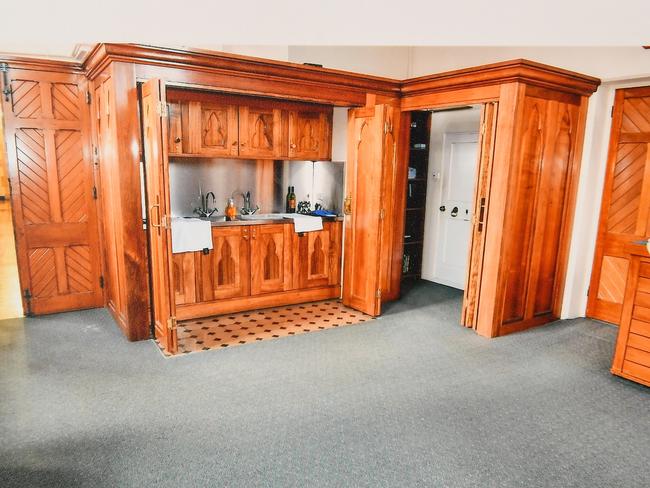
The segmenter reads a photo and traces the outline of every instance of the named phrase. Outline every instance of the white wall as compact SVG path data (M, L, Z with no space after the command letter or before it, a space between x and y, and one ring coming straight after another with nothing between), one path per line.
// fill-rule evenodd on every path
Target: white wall
M423 250L422 279L432 280L434 276L434 254L436 242L436 230L438 219L442 184L442 180L434 178L434 174L441 174L443 153L443 138L446 133L477 132L480 127L480 106L472 110L441 112L432 114L427 190Z
M640 76L650 76L650 50L645 50L640 46L618 47L450 47L411 47L411 59L409 77L421 76L446 71L514 59L523 58L598 77L604 80L617 80Z

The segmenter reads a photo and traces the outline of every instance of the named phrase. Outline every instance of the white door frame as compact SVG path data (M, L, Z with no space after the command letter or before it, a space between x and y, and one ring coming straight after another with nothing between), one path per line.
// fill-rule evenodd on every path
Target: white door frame
M442 219L442 214L439 210L443 200L443 183L445 179L445 160L449 156L449 152L453 143L474 142L478 144L479 140L479 135L478 131L471 131L467 132L445 132L443 135L443 151L440 170L438 177L433 177L433 182L435 186L433 205L427 208L425 214L425 219L432 218L432 224L433 234L426 244L430 247L424 252L429 252L433 271L432 275L426 279L451 287L458 288L458 283L453 282L439 276L436 267L436 261L438 250L438 237L441 233ZM466 249L458 250L465 255L469 255L469 240ZM469 216L471 221L473 206L470 204L470 212ZM478 165L478 153L475 164ZM471 185L475 186L476 182L474 180ZM481 149L477 147L477 152Z

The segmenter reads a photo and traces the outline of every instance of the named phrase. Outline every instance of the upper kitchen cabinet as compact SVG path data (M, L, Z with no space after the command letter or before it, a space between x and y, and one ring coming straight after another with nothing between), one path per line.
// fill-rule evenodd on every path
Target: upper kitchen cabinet
M327 160L331 159L331 127L332 123L331 108L329 112L322 110L301 109L289 111L289 151L288 155L290 159L305 160Z
M239 106L239 155L254 158L279 158L286 154L286 146L282 148L281 110L277 108L254 106Z
M176 89L169 89L167 93L168 107L168 138L169 154L174 155L211 157L263 159L331 160L332 107L261 98L207 93Z

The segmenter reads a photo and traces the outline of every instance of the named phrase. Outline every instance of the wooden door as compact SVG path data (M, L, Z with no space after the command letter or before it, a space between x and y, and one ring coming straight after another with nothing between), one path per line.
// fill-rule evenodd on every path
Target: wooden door
M199 103L200 111L197 117L200 117L199 148L198 152L203 155L210 156L221 156L238 155L238 111L236 106L224 103L214 102L189 102L190 108L190 123L189 130L193 132L192 117L193 113L192 107Z
M257 158L281 158L282 152L281 109L267 108L252 106L239 106L239 155L254 159Z
M489 201L497 117L498 113L498 102L491 102L483 106L481 118L481 130L479 142L479 158L473 203L471 239L470 244L461 322L466 327L476 328L482 271L484 256L486 228L486 218L489 205Z
M606 174L601 209L598 236L591 277L587 310L587 316L616 324L620 323L629 268L629 255L625 250L625 244L650 236L650 87L616 90Z
M255 295L264 293L279 292L290 289L291 283L291 266L292 262L291 255L293 226L284 224L250 226L251 252L251 294Z
M184 152L183 147L184 132L185 134L189 128L183 126L187 124L187 116L183 117L183 112L187 113L187 103L183 103L179 101L173 101L169 100L167 105L168 109L168 146L169 154L181 154Z
M234 227L214 227L212 231L213 249L207 254L198 253L201 261L199 282L201 286L201 292L200 301L211 301L221 299L241 297L250 295L250 249L249 242L250 228L246 226L236 226Z
M385 211L385 182L391 157L387 157L385 142L385 134L395 129L388 122L393 108L385 105L350 110L348 126L348 159L346 167L346 196L344 205L345 221L343 304L374 316L379 315L381 311L381 281L383 266L387 265L389 258L383 254L385 236L383 230Z
M73 74L11 69L8 74L8 95L2 98L5 121L5 136L11 183L18 263L21 286L23 293L23 307L26 314L42 314L102 306L100 249L95 187L90 152L89 109L85 101L87 86L84 76Z
M324 160L331 159L331 135L330 131L331 119L327 112L316 110L291 110L289 113L289 158L301 160Z
M334 285L339 284L341 249L341 225L337 222L327 222L323 224L323 230L319 231L296 234L297 245L293 249L298 251L294 257L299 281L298 288L310 288Z
M650 260L647 250L639 246L640 250L634 249L629 258L629 269L621 321L611 371L615 374L650 387Z
M143 141L145 162L147 203L148 208L147 216L150 250L151 284L154 326L155 336L163 347L171 354L177 351L177 337L175 312L176 308L173 286L170 215L167 123L163 121L166 111L165 88L159 79L152 79L142 84L142 109Z

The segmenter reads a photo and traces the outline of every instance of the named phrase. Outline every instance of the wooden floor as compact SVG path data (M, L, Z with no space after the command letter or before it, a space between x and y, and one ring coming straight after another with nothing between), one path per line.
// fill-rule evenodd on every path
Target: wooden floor
M15 251L14 235L11 214L11 209L9 201L4 200L0 200L0 320L3 319L19 317L23 315L21 300L19 279Z
M258 341L278 338L318 331L326 329L357 324L373 319L372 317L347 307L338 300L325 301L278 307L183 321L178 324L178 353L182 354L219 348L237 346Z

